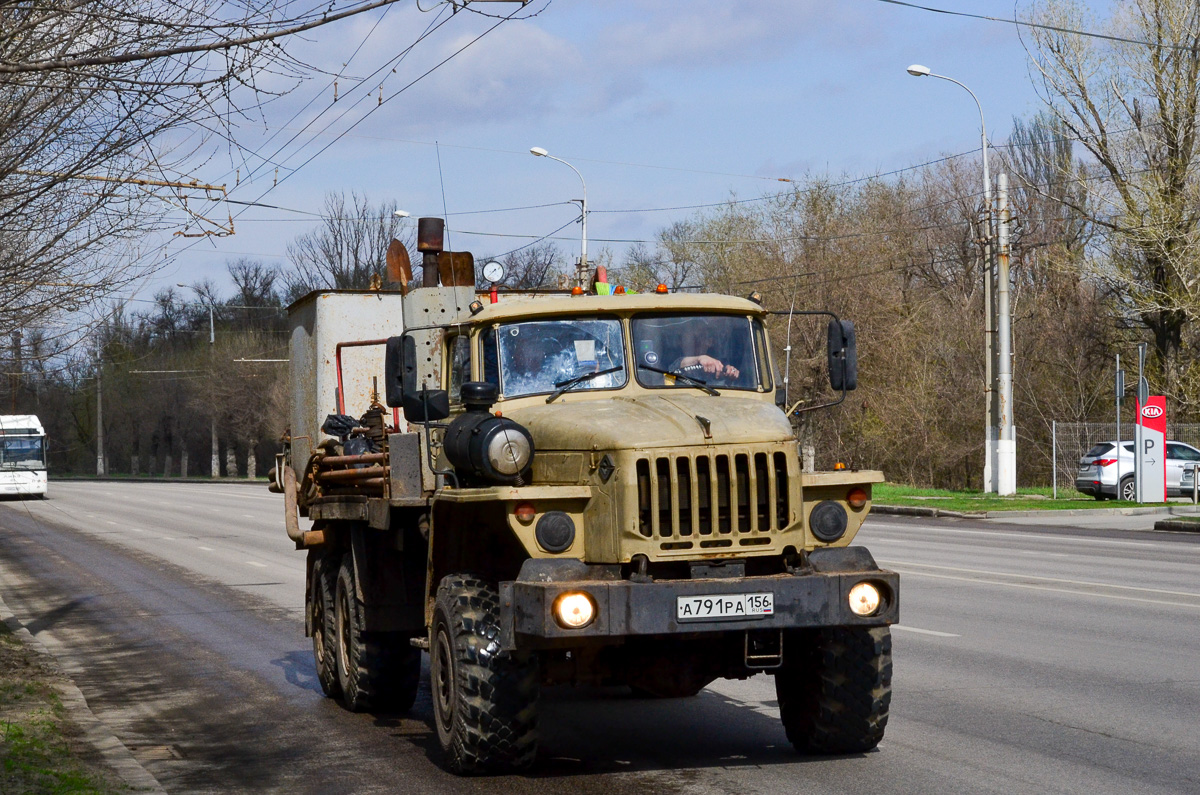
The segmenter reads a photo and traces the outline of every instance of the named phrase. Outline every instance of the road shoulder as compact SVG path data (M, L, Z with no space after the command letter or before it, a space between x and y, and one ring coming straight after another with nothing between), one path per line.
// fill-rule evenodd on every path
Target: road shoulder
M52 687L57 694L66 713L67 719L78 732L77 738L90 747L108 770L103 770L81 758L75 760L87 773L103 777L109 771L116 774L131 791L143 793L165 793L160 784L136 759L127 747L92 712L83 694L62 669L55 657L41 640L31 634L9 608L0 594L0 619L22 645L36 656L30 668L43 671L35 677Z

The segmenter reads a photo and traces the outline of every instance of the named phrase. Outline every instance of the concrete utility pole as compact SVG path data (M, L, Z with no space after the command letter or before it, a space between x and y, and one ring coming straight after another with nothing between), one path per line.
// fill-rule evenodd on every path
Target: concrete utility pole
M983 485L985 494L999 491L998 466L1001 416L999 387L996 383L1000 358L997 333L995 287L996 271L993 255L994 224L986 126L979 98L966 85L952 78L934 73L926 66L914 64L907 68L908 74L919 77L928 76L950 81L968 92L976 104L981 119L981 142L985 228L983 244L984 278L985 346L985 403L986 425Z
M997 372L999 435L997 446L996 473L997 494L1003 495L1016 494L1016 443L1013 418L1013 390L1010 291L1011 286L1009 229L1010 215L1008 200L1008 175L1002 172L998 176L999 184L998 188L999 210L998 233L997 304L998 368Z
M219 478L220 474L219 445L216 423L216 412L215 397L210 397L210 403L211 415L210 419L211 441L211 478ZM215 338L214 307L210 296L207 302L198 304L207 308L210 322L210 375L209 384L211 389L216 377L215 361ZM177 286L195 291L199 296L203 297L202 293L194 287L178 282Z
M18 393L23 372L21 344L22 335L20 330L12 331L12 363L13 371L11 377L11 413L16 415L17 411Z
M102 358L98 349L96 363L96 428L97 476L104 476L106 472L106 465L104 451L103 416L102 405Z

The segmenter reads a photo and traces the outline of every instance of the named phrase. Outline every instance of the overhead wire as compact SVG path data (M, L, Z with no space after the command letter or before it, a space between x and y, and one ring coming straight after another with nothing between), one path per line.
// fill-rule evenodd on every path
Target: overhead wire
M1195 46L1176 44L1138 39L1076 29L1019 19L1017 17L1007 18L951 10L918 4L901 0L873 0L876 2L945 15L969 18L1006 24L1023 27L1122 43L1140 45L1154 48L1194 52Z

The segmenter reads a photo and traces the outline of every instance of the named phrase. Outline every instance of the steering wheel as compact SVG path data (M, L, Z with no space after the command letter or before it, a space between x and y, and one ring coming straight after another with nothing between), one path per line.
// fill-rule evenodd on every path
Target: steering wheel
M721 386L730 382L723 374L718 376L705 372L702 364L697 363L677 368L676 372L704 382L707 385L717 384Z

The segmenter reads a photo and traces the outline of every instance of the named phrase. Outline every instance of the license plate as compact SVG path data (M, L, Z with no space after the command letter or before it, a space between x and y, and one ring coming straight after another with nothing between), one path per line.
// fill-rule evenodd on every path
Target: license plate
M773 615L773 593L759 593L686 596L677 597L677 620L684 621L755 619Z

